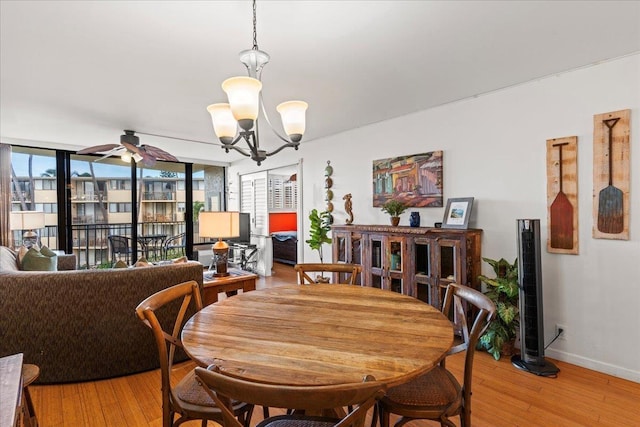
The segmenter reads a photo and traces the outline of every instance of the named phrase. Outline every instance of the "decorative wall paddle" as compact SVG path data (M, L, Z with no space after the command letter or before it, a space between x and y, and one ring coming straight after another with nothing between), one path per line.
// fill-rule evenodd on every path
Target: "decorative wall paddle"
M547 203L547 231L548 235L546 244L548 253L568 254L577 255L579 251L578 192L578 174L577 135L546 140Z
M558 163L559 169L559 190L555 198L550 207L550 244L552 248L569 249L573 249L573 236L574 232L573 227L573 207L567 196L563 191L563 166L562 147L570 143L566 143L553 144L553 147L558 147L558 153L559 159Z
M618 123L619 118L603 120L608 129L608 186L601 190L599 194L598 207L598 230L604 233L615 234L622 233L624 226L623 193L620 189L613 186L613 128Z
M631 109L626 109L593 115L594 126L593 143L593 218L592 234L594 238L621 240L629 240L630 200L630 170L631 166L630 155L630 137Z

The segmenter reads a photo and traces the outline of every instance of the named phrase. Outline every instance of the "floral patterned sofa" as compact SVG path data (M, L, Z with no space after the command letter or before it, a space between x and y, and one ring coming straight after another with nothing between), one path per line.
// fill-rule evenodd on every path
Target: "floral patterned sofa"
M134 268L85 270L72 270L49 272L20 271L17 267L16 253L8 248L0 246L0 357L16 353L24 353L24 362L39 365L41 371L39 383L57 383L86 381L125 375L160 367L157 348L150 331L136 317L135 308L144 298L164 288L192 279L202 285L203 267L196 261ZM161 321L175 317L178 307L174 306L162 315Z

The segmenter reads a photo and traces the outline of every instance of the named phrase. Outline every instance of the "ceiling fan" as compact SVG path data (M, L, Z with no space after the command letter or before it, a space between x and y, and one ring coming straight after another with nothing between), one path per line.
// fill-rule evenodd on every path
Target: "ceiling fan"
M104 153L103 157L96 160L98 161L111 156L121 156L125 162L129 162L133 158L138 164L141 160L145 166L150 167L154 165L157 160L174 161L179 161L176 157L159 148L149 145L140 145L139 141L139 137L135 135L135 131L125 130L123 135L120 136L120 144L107 144L90 147L77 151L76 154L89 154Z

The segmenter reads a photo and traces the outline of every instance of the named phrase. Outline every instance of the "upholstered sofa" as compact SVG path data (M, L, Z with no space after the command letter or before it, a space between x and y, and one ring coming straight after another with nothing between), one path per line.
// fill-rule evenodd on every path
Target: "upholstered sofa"
M38 364L41 370L39 383L57 383L86 381L125 375L159 367L158 352L150 330L142 324L135 314L135 307L146 297L164 288L192 279L202 285L203 269L200 263L192 261L154 266L116 269L74 270L46 272L20 271L17 267L16 253L0 245L0 356L23 352L25 363ZM175 316L177 305L169 308L170 312L161 313L161 322Z

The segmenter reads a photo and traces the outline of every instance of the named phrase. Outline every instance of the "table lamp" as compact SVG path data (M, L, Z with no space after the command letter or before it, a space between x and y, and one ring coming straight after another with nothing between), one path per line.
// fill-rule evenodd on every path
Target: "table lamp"
M219 240L212 246L213 254L213 263L215 263L215 271L214 276L218 277L229 276L227 269L228 253L229 245L221 239L239 237L239 212L219 211L221 212L200 212L199 217L199 237L216 238Z
M19 230L24 231L23 238L23 245L28 248L36 244L38 240L38 234L35 230L41 229L45 227L45 214L41 211L13 211L10 218L11 230Z

